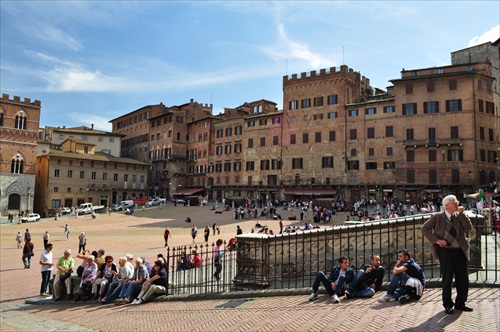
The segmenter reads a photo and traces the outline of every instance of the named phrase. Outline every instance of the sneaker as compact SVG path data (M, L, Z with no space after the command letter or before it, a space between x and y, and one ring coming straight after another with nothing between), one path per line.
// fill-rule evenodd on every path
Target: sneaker
M132 304L137 305L139 305L143 303L143 300L141 299L137 299L133 302L132 303Z
M395 300L393 296L388 294L387 292L383 292L385 293L379 298L379 302L388 302L393 301Z
M312 292L309 298L310 301L314 301L314 300L318 299L318 294L314 292Z
M399 303L403 304L407 303L410 299L409 295L404 295L402 296L398 299Z
M340 303L340 301L337 295L338 294L334 294L333 296L332 294L332 299L333 303Z
M345 299L349 299L353 297L350 290L348 289L349 290L345 290Z

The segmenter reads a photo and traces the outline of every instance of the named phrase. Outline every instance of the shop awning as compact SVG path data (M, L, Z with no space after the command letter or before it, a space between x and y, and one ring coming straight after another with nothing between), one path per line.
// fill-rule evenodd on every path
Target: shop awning
M195 194L203 191L205 189L203 188L188 188L190 189L177 190L175 194L174 192L174 196L187 196Z
M337 191L338 190L328 190L308 189L288 189L284 190L284 195L289 195L310 196L319 196L332 195L330 196L336 195Z

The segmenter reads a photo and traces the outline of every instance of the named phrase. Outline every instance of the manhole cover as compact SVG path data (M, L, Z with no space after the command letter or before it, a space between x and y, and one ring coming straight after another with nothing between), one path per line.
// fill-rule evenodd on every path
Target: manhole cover
M215 308L220 309L229 308L233 309L238 307L246 303L246 302L253 301L253 299L232 299L234 300L230 300L222 304L215 306Z

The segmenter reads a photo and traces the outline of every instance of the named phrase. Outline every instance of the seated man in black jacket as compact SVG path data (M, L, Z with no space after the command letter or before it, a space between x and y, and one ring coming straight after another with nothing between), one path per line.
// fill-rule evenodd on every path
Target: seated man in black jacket
M382 284L385 270L380 264L380 256L376 255L371 255L370 260L371 264L366 264L362 269L358 270L354 279L349 285L348 289L345 292L345 298L348 299L350 298L371 297L379 290Z

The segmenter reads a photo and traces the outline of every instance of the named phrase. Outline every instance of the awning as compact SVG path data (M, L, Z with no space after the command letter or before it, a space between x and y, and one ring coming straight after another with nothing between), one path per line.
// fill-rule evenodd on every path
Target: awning
M180 196L178 195L187 196L192 195L203 191L205 189L203 188L188 188L190 189L186 189L175 191L177 192L172 195L176 196Z
M336 195L337 191L338 190L327 190L307 189L286 189L284 192L285 195L294 195L313 196L334 195Z

